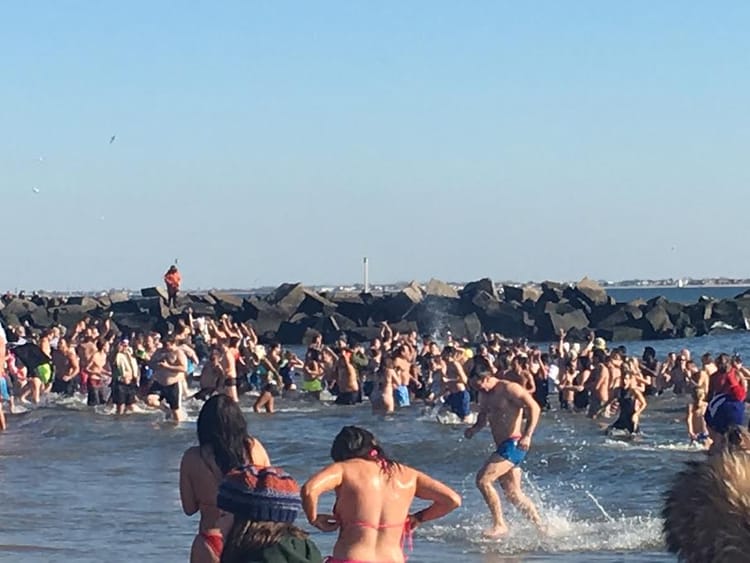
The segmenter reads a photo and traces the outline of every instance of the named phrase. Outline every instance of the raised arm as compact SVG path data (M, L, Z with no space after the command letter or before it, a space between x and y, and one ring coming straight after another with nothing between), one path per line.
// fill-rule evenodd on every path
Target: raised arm
M417 477L415 496L421 499L432 501L432 504L428 507L415 513L409 517L411 527L415 528L420 524L443 517L460 506L462 501L460 495L455 491L443 483L423 473L416 471Z
M323 494L336 489L343 481L343 467L338 463L334 463L315 474L304 484L301 490L301 494L303 509L310 524L324 531L332 531L338 528L338 524L332 524L333 516L325 514L318 514L317 506L319 497Z

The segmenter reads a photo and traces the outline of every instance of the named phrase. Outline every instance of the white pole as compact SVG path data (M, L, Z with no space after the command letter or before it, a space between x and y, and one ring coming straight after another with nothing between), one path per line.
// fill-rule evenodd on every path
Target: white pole
M368 258L364 257L363 261L364 277L364 293L369 293L369 281L368 262Z

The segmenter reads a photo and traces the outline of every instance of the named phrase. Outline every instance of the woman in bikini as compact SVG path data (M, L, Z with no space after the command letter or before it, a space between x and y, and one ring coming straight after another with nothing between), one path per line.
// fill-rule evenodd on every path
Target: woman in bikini
M311 477L302 488L302 503L309 522L315 527L325 532L340 532L328 563L366 562L401 563L405 562L404 543L411 538L411 532L422 523L444 516L461 505L461 497L446 485L410 467L398 463L389 458L369 431L353 426L345 426L335 438L330 452L334 463ZM318 512L318 499L323 493L336 490L336 501L331 515ZM432 501L431 506L412 514L408 512L415 497Z
M248 434L246 421L240 407L225 394L212 396L202 407L197 422L198 446L189 448L183 455L180 468L180 495L184 513L190 516L200 511L199 533L194 540L191 551L190 563L218 563L223 546L223 536L218 523L222 515L217 506L217 492L223 478L230 470L250 464L260 467L271 466L268 454L260 442Z

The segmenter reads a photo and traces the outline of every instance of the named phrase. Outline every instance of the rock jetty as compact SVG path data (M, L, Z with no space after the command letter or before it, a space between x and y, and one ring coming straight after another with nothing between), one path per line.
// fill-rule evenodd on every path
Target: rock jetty
M532 286L499 286L486 277L458 289L436 279L422 285L413 283L394 293L379 295L339 292L319 293L298 283L283 284L268 295L243 297L233 294L214 291L204 294L182 294L174 308L167 307L166 290L156 287L142 289L139 295L117 292L95 297L5 296L0 301L0 315L6 326L25 324L33 329L41 330L57 324L69 327L86 317L110 317L121 331L168 331L189 308L195 316L219 317L226 314L238 322L249 322L263 341L278 341L287 345L305 344L313 333L320 333L329 341L344 332L352 342L365 342L379 335L381 323L385 321L396 331L445 336L449 331L454 337L477 341L485 333L499 333L510 338L524 338L538 342L553 341L562 329L572 338L585 339L590 330L612 342L686 338L730 330L748 330L750 315L750 292L731 299L717 300L702 297L696 304L684 305L659 297L650 300L618 303L596 282L586 279L572 285L547 282Z

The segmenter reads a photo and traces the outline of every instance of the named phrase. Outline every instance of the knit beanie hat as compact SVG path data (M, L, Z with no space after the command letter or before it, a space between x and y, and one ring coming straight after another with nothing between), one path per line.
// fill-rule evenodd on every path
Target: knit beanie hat
M278 467L259 467L250 465L232 470L226 474L219 488L217 503L218 508L244 519L252 521L293 523L301 508L300 488L291 476Z

